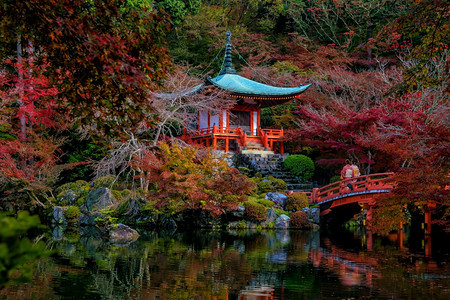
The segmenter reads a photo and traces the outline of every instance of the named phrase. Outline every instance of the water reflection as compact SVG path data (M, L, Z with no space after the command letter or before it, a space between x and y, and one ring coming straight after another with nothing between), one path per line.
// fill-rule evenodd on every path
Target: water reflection
M346 298L419 299L423 297L435 299L448 299L450 282L447 255L436 260L425 255L424 251L416 253L407 247L403 247L403 238L407 241L409 236L402 237L402 247L397 246L397 238L379 239L364 232L351 232L327 233L296 231L253 231L169 233L142 233L138 242L120 247L102 243L94 230L81 236L75 231L57 234L55 239L48 239L47 246L57 250L54 256L37 262L36 274L33 282L9 287L0 292L0 299L243 299L315 299Z

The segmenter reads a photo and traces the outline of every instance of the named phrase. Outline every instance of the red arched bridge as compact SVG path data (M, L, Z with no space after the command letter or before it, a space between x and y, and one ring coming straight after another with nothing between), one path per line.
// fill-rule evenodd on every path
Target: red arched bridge
M330 184L320 188L315 188L310 195L310 202L320 206L322 215L327 214L330 209L340 206L355 203L368 207L375 204L375 198L381 194L390 192L394 186L393 177L394 173L378 173L376 174L366 175L344 180ZM352 184L353 190L348 187L348 184Z

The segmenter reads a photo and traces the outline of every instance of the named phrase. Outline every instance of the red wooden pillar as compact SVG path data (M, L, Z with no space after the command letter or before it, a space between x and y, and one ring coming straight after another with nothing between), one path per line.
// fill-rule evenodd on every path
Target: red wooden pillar
M281 141L280 144L280 154L284 154L284 142Z
M225 152L228 152L229 150L229 137L226 137L225 140Z
M372 251L373 249L373 234L371 230L368 230L366 234L368 235L366 237L367 251Z
M424 227L425 231L425 235L431 235L431 211L428 209L426 209L425 212L425 225Z
M372 227L371 229L373 214L373 210L372 205L368 204L365 204L364 206L366 209L366 219L365 221L367 230L371 231Z
M431 235L427 235L426 234L424 243L425 251L425 257L430 258L432 257L432 254Z
M397 242L399 249L403 249L404 234L403 231L403 223L400 223L399 226L400 227L398 231L397 240Z

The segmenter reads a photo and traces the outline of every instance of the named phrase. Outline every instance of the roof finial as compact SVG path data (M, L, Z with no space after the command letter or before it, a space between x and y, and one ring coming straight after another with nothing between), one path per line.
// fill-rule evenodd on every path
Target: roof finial
M230 74L236 74L236 72L233 67L231 55L231 33L232 32L228 31L226 33L227 38L226 39L226 43L227 41L225 48L224 68L219 72L219 75Z

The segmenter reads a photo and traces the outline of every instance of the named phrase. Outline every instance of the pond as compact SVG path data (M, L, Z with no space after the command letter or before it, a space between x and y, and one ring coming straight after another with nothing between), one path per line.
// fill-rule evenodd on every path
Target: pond
M377 238L362 230L332 232L286 231L206 231L161 233L142 232L139 240L127 246L113 246L100 241L94 236L79 236L77 232L66 232L56 240L49 238L46 246L55 250L53 256L37 261L33 282L9 286L0 292L0 299L214 299L446 299L450 299L450 277L448 261L448 250L445 243L446 237L433 237L432 252L430 248L430 240L423 237L412 238L406 227L403 235L396 234L383 238Z

